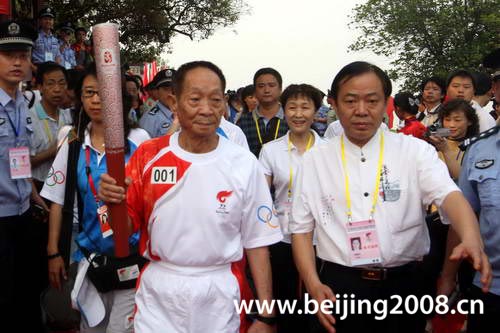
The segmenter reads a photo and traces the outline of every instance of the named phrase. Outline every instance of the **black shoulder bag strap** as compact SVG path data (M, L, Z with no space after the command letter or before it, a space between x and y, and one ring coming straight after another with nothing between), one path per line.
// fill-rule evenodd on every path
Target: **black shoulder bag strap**
M74 213L74 204L77 180L77 167L81 144L76 135L72 129L68 135L68 146L69 144L68 161L66 175L66 183L64 200L64 204L62 212L62 220L61 231L59 241L59 249L63 257L66 266L68 268L71 254L71 247Z

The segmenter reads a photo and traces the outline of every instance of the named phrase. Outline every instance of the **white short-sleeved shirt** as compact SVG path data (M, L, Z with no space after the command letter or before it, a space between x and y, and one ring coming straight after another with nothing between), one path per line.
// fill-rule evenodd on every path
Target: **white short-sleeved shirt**
M480 132L483 132L497 125L495 119L474 100L471 100L471 105L475 110L479 120L479 128Z
M340 120L336 120L330 124L324 134L324 138L326 139L330 139L334 137L342 135L344 132L344 130L340 122ZM385 131L389 131L388 127L383 121L379 127Z
M237 144L248 150L249 150L248 142L244 133L239 126L235 125L232 123L228 121L223 117L221 117L220 128L224 132L228 139Z
M402 265L420 258L428 253L430 243L425 218L425 207L432 203L440 206L447 195L451 192L459 190L449 175L446 165L440 160L434 148L426 142L413 137L384 131L384 153L378 201L374 215L381 250L382 266L389 267ZM296 192L293 197L292 216L289 229L294 233L308 233L316 227L318 241L317 250L319 258L346 266L351 266L346 226L347 218L344 174L342 165L340 137L335 137L326 144L315 147L305 155L298 175ZM368 220L373 199L372 195L375 188L376 173L380 149L380 130L362 149L345 138L345 151L350 187L353 221Z
M66 138L68 133L71 129L71 126L65 126L60 131L60 135L58 135L58 140L63 142L58 143L61 146L55 159L52 165L53 173L50 180L47 180L40 194L43 197L57 204L64 205L64 201L66 185L65 181L68 160L69 146ZM150 138L146 131L140 128L130 129L128 139L134 147L134 149L142 143ZM92 151L96 152L98 163L105 157L105 153L100 153L92 146L88 128L85 132L84 142L82 144L83 151L88 146Z
M170 136L162 136L143 143L131 158L127 166L127 174L133 181L127 191L127 200L129 215L135 228L141 228L140 252L152 260L158 260L180 266L199 266L203 267L227 264L241 260L244 248L253 248L270 245L280 241L282 236L277 219L272 210L272 201L264 175L256 158L247 150L226 139L219 138L217 148L210 152L202 154L189 153L178 145L179 131Z
M260 155L259 160L266 176L272 176L273 184L275 188L275 197L274 204L275 208L284 238L283 241L287 243L291 243L291 233L289 230L289 212L290 206L288 195L288 188L290 180L290 173L292 170L292 195L295 188L297 177L297 171L303 157L292 143L290 153L288 149L289 131L287 134L277 139L263 145ZM326 140L322 139L315 131L311 131L315 139L313 147L320 144L326 143Z
M33 134L30 150L31 156L34 156L47 149L57 142L58 131L64 126L72 123L71 113L70 109L63 109L59 110L59 119L57 120L48 116L41 103L36 103L29 111L32 120ZM34 179L44 182L52 164L52 160L47 160L32 169L32 175Z

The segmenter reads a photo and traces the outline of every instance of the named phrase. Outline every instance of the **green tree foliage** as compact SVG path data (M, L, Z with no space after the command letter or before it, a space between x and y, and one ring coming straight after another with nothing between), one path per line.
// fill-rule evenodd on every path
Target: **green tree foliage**
M71 21L76 24L83 25L88 27L96 24L110 21L120 24L120 40L126 61L133 63L136 62L149 61L157 57L167 47L169 42L174 35L183 35L193 40L205 39L212 35L217 28L229 26L233 24L248 10L244 0L54 0L50 3L58 13L57 22Z
M391 63L392 67L388 72L392 79L404 81L404 88L416 91L419 84L424 77L435 74L445 77L449 71L460 68L478 69L484 56L500 45L500 1L493 0L369 0L365 3L355 6L350 25L360 29L361 35L349 48L354 51L369 49L378 55L382 55L394 59Z

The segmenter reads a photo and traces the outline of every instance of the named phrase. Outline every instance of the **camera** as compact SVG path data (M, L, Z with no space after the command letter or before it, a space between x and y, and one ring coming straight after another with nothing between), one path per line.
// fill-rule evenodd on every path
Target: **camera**
M445 137L449 137L451 133L449 128L445 128L441 126L443 125L438 121L428 127L427 130L424 135L425 137L434 136Z

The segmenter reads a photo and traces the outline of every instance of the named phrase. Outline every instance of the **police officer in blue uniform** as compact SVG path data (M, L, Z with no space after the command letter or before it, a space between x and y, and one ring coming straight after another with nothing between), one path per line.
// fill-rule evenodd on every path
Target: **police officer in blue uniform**
M169 105L169 96L173 95L172 86L173 78L175 74L175 70L171 69L166 69L157 73L157 74L153 80L157 83L155 86L158 90L159 99L156 105L148 112L142 115L139 124L140 127L147 131L152 138L158 137L166 134L172 126L173 120L173 115Z
M471 293L471 298L483 300L484 308L484 314L469 314L468 323L467 333L487 332L498 325L498 316L500 312L500 194L500 129L499 125L480 134L476 137L468 140L465 144L470 146L464 158L459 183L461 189L474 210L479 216L480 230L486 252L488 256L493 272L493 277L489 293L483 293L480 289L479 275L475 276Z
M43 9L39 12L40 28L33 50L32 58L35 65L42 62L51 61L61 64L61 56L59 42L53 32L55 13L53 9L49 7Z
M31 168L29 162L29 148L32 131L26 103L18 85L30 71L31 61L31 50L37 35L31 27L17 22L8 21L0 24L0 319L1 331L10 332L18 331L29 332L41 332L41 315L39 301L38 269L40 265L39 255L40 251L36 226L32 220L30 206L30 196L35 196L31 179ZM37 195L37 203L42 204L40 199ZM19 316L24 319L18 322Z

